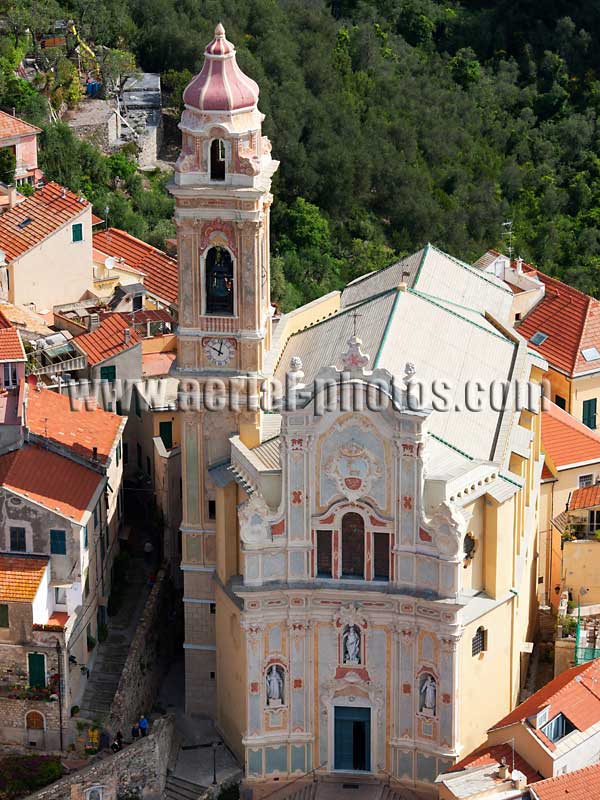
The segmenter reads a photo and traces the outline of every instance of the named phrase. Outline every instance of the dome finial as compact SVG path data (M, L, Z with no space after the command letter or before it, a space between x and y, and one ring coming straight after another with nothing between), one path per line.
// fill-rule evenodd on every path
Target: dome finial
M224 27L220 21L216 26L215 31L215 38L225 38L225 31Z

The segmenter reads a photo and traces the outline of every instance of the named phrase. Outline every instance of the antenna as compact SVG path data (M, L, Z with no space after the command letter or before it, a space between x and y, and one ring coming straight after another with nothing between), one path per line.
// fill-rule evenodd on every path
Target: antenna
M110 270L114 269L115 265L116 265L115 258L110 256L109 256L105 259L104 264L105 268L110 271Z
M513 220L508 220L502 223L502 225L506 230L503 232L503 236L508 238L508 247L509 259L512 264L513 242Z

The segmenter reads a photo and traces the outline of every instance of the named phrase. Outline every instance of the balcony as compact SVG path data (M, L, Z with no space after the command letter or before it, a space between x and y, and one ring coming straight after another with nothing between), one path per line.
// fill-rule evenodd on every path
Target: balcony
M67 343L41 350L36 350L29 354L29 369L32 374L37 376L71 372L81 370L87 368L87 356L75 348L72 343Z

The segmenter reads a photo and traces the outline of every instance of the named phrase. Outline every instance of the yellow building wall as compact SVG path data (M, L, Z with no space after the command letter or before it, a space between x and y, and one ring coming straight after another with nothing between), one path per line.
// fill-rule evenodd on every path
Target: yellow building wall
M473 535L475 542L474 557L469 561L465 561L461 577L463 589L476 589L480 590L484 588L485 542L485 498L479 498L478 500L463 509L463 513L468 520L468 532Z
M585 400L596 398L599 417L597 420L597 427L600 427L600 373L585 377L577 378L571 381L571 388L570 413L580 421L583 419L583 404Z
M147 354L169 352L177 352L177 338L176 334L164 334L142 339L142 354Z
M240 621L240 611L223 589L220 584L216 584L215 597L217 602L216 629L218 688L217 711L217 724L223 736L241 763L245 761L244 749L242 745L242 736L247 727L246 645Z
M580 590L584 587L590 590L581 600L587 604L593 604L600 603L600 541L590 541L582 540L578 541L565 542L563 546L563 572L564 588L573 592L573 601L577 603Z
M550 399L555 403L557 394L566 401L566 409L569 413L573 413L571 410L572 397L572 389L571 380L565 375L550 368L545 375L545 379L550 383Z

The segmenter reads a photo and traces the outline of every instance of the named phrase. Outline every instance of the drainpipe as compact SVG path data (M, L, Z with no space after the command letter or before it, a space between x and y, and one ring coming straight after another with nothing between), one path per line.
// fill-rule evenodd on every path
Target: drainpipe
M60 746L61 752L64 751L63 732L63 702L62 679L62 651L60 641L57 637L56 644L56 649L58 665L58 676L59 678L58 683L59 705L59 724Z

